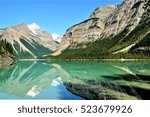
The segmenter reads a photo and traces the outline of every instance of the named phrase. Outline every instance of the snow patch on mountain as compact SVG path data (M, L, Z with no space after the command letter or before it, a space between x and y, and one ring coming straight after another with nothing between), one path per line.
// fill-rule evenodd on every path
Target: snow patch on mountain
M35 34L37 35L39 31L40 30L41 30L39 26L35 23L34 23L27 25L30 30Z
M54 34L51 34L54 41L56 41L60 43L61 42L62 36L56 33L52 33Z

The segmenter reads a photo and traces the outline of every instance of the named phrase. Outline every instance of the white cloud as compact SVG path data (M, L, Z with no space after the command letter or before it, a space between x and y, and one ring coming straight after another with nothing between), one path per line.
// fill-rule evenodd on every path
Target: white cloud
M54 40L60 42L62 38L62 36L58 35L60 34L55 33L51 34L53 39Z

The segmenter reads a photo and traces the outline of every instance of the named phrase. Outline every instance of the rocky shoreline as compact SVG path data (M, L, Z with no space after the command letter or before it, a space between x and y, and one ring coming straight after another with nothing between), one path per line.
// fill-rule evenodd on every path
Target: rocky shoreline
M17 63L18 62L18 58L17 60L14 56L6 54L2 54L1 56L0 54L0 67L5 66L9 66Z

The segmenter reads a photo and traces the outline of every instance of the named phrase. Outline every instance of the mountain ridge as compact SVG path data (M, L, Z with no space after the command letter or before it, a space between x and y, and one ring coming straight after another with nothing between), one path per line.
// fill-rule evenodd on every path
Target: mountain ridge
M54 41L53 40L51 34L45 31L44 31L39 27L38 33L36 34L33 33L32 30L29 29L28 26L23 23L13 26L3 29L0 30L1 39L4 40L5 40L12 45L12 48L16 57L19 58L36 58L41 57L47 54L49 54L56 49L57 43Z
M126 0L121 3L121 4L113 6L111 10L107 14L106 18L104 18L104 22L101 23L100 22L101 20L101 9L107 9L108 7L109 6L105 6L101 8L97 8L96 9L92 14L91 16L96 16L93 23L92 27L87 23L89 20L93 20L93 19L90 18L80 23L75 25L68 29L64 35L59 47L52 55L52 57L57 58L71 59L80 58L115 58L141 58L145 56L149 56L150 51L149 49L150 45L146 45L149 47L143 47L145 45L140 45L144 48L143 52L141 52L138 56L138 50L135 54L133 50L132 50L137 44L141 43L142 40L146 40L146 42L149 42L149 36L147 36L149 33L150 27L149 25L150 23L148 19L150 18L150 12L149 14L150 8L150 0ZM90 36L92 37L92 41L87 41L85 37L85 32L80 29L85 26L91 27L87 29L88 34L89 34L90 28L95 29L92 33L94 33ZM98 10L99 9L100 9L99 12L94 12ZM96 24L100 23L100 26ZM84 41L81 40L82 37ZM94 35L98 35L97 37ZM99 30L102 29L101 31Z

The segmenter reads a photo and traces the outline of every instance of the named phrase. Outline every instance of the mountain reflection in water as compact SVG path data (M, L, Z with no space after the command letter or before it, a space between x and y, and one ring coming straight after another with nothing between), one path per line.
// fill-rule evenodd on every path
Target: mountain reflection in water
M45 99L68 100L72 99L79 100L83 99L96 100L113 100L111 99L120 100L146 99L150 99L150 67L149 62L95 62L91 61L83 62L75 61L77 62L67 62L61 61L57 62L39 61L21 61L15 65L5 68L0 68L0 99Z

